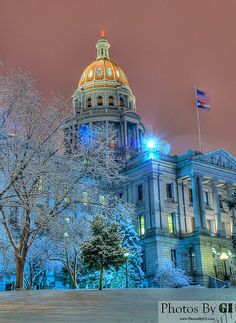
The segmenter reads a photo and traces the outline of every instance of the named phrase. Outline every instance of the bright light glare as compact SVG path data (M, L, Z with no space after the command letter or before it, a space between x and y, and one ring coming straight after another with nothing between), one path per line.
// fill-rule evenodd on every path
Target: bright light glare
M149 140L147 143L147 147L150 149L154 148L155 146L155 142L153 140Z

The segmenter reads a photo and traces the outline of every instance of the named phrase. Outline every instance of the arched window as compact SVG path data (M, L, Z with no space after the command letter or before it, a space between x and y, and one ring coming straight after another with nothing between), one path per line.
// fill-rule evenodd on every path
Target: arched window
M103 104L103 100L102 96L99 96L97 99L97 104L98 106L102 106Z
M92 104L90 96L87 100L87 108L90 108Z
M109 96L109 106L114 106L114 100L113 96Z
M124 99L121 97L120 96L119 105L122 107L126 106L124 104Z

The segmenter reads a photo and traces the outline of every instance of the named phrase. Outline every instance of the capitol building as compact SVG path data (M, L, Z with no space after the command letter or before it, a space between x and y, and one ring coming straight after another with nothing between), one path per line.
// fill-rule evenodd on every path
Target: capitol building
M143 268L148 286L153 286L153 279L156 270L161 263L166 260L172 261L173 265L184 270L191 275L196 283L209 287L221 287L224 279L229 278L231 283L236 283L236 272L235 251L232 238L236 235L235 210L229 208L227 203L236 185L236 159L224 149L219 149L206 153L190 150L183 154L176 156L165 154L154 147L146 149L144 144L145 128L141 118L136 111L136 101L124 71L110 59L109 49L110 45L102 32L96 44L97 55L96 59L86 67L81 76L77 90L73 93L72 98L74 113L66 119L65 128L65 144L74 139L70 137L74 130L87 125L90 126L102 122L112 125L117 136L111 144L117 154L126 161L122 172L127 178L127 182L118 188L118 196L126 202L136 204L136 228L139 235L143 251Z

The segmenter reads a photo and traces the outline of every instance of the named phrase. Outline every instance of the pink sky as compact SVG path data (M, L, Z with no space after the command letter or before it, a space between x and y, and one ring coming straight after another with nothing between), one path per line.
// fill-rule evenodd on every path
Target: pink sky
M6 69L15 66L31 71L41 90L48 92L59 89L63 90L67 95L71 95L76 88L84 68L96 57L95 45L100 30L104 29L111 46L110 56L125 71L137 102L137 110L146 125L153 128L155 135L168 140L172 146L172 154L198 148L197 135L196 112L194 101L194 85L207 92L211 99L211 111L201 111L201 120L204 151L222 147L236 155L235 139L236 135L235 120L236 98L236 43L235 39L236 23L236 0L230 0L122 0L118 1L98 0L83 1L77 0L0 0L0 58Z

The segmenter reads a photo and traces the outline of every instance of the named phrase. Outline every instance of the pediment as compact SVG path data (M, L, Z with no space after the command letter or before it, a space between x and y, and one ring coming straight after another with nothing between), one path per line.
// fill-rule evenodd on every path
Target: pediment
M223 149L219 149L214 151L199 155L200 156L195 157L195 160L200 160L207 163L217 166L234 170L236 170L236 158L235 158L229 153L225 150Z

